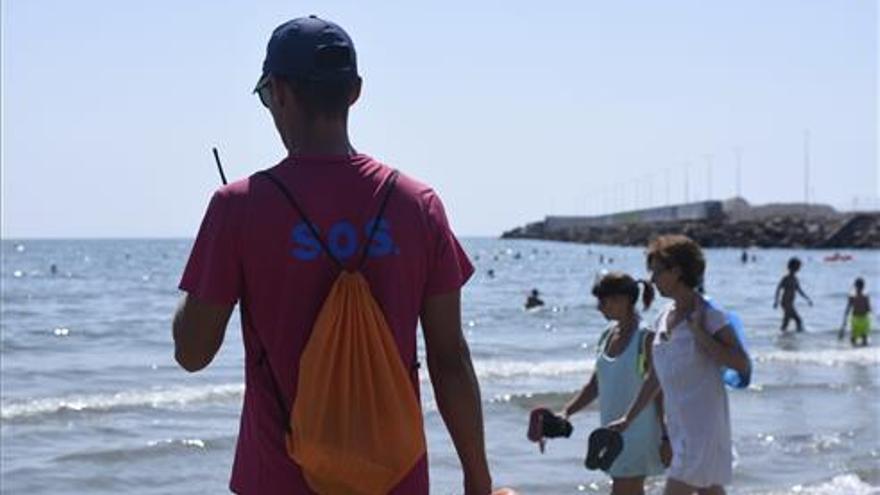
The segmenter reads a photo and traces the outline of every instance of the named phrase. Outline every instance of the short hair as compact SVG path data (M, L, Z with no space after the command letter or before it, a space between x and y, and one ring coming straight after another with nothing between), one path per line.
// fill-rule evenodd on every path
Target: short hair
M859 277L855 279L854 286L859 290L860 290L864 289L865 283L863 278Z
M636 280L629 275L621 272L611 272L606 274L593 284L592 294L598 299L614 295L621 295L628 296L632 305L635 305L639 296L639 284L643 284L642 297L642 302L645 310L649 308L654 298L654 289L650 282L643 280Z
M798 257L791 257L788 262L787 266L789 271L798 270L801 266L802 262L801 261Z
M663 235L652 240L648 245L647 262L649 266L655 261L667 268L679 268L681 272L681 281L690 288L698 288L702 286L705 269L705 259L699 244L687 236L681 235Z
M306 79L283 79L297 98L307 118L314 118L320 116L339 118L347 118L351 94L361 81L359 77L347 79L324 81L318 81Z

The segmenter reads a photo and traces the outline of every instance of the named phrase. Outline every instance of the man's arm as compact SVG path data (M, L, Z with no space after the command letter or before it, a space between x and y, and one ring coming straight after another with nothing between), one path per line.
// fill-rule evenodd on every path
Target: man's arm
M187 293L181 299L175 314L173 322L173 335L175 346L175 359L184 369L190 372L200 371L212 361L222 344L228 320L235 305L219 305L201 301L192 295Z
M438 408L450 434L462 464L466 495L488 495L491 491L491 481L485 451L483 420L479 387L473 368L468 347L461 328L460 301L460 291L456 291L427 298L421 312L421 322L424 334L428 368Z

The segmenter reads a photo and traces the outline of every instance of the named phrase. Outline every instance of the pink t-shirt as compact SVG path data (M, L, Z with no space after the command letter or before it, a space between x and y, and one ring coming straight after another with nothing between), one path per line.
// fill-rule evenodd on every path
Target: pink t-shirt
M302 220L275 185L263 176L252 176L219 189L211 199L179 287L202 301L227 305L241 301L246 383L237 447L230 485L231 491L244 494L311 494L297 465L287 457L283 441L284 418L269 373L273 373L288 412L295 396L300 358L318 312L338 272ZM460 290L474 269L449 226L440 199L432 189L400 173L362 271L390 326L405 366L410 366L413 388L418 395L418 376L416 358L416 326L425 297ZM331 250L349 269L356 266L386 190L385 186L392 169L365 155L347 156L316 156L289 158L268 170L286 186ZM423 457L392 493L409 495L428 493L428 460Z

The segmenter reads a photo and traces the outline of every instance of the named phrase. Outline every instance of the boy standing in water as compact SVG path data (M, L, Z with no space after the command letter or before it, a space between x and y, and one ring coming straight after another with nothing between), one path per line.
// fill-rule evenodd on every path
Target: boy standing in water
M801 261L796 257L791 257L788 263L788 274L782 277L777 287L774 299L774 309L779 306L780 292L782 292L782 298L783 318L781 326L781 331L786 332L790 319L794 319L797 332L803 332L803 324L801 319L794 306L794 301L797 293L806 299L809 305L813 305L812 300L804 293L799 284L796 274L799 270L801 266Z
M851 309L852 312L851 321L851 342L853 346L858 345L857 341L861 339L861 345L866 347L868 334L870 330L870 314L871 310L869 297L864 292L864 280L860 277L855 280L854 284L855 292L848 297L847 305L845 310L843 323L838 337L842 339L845 333L846 321Z

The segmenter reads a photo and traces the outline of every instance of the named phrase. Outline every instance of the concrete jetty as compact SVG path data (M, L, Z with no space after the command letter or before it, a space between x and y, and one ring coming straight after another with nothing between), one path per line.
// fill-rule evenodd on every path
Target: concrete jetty
M724 201L706 201L629 211L597 216L548 216L544 219L503 233L501 237L556 240L572 242L623 245L646 245L651 238L663 234L678 233L690 236L706 247L792 247L815 248L880 248L880 211L839 212L829 205L789 203L770 204L753 206L740 197Z

